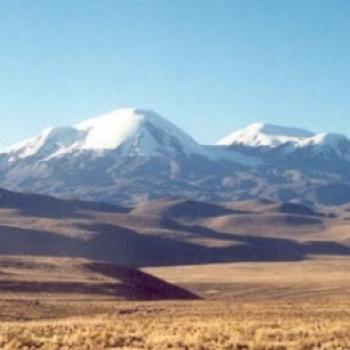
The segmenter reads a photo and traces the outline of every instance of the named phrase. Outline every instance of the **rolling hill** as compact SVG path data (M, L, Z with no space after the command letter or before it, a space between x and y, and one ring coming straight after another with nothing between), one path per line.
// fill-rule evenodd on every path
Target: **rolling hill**
M19 193L2 190L0 200L0 255L9 255L82 258L103 261L133 267L180 265L251 261L301 261L317 255L325 255L346 256L350 254L349 216L347 207L337 209L336 213L321 208L316 212L301 205L263 201L249 201L222 203L209 203L182 199L156 200L131 209L107 204L61 199L40 195Z

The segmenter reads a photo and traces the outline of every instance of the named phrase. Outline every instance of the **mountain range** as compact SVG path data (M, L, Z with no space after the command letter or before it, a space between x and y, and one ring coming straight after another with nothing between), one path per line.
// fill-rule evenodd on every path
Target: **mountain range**
M212 145L201 145L180 129L155 112L141 109L120 109L70 127L59 127L46 129L40 135L7 148L0 152L0 186L13 190L100 201L129 206L159 198L171 198L178 197L203 201L227 201L257 199L296 202L313 207L319 205L340 205L350 202L350 139L343 135L329 133L317 134L307 130L257 123L232 133Z

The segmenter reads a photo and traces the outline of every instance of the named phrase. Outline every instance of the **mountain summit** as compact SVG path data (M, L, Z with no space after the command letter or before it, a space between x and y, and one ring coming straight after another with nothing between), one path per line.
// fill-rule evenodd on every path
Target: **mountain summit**
M338 156L346 158L350 160L350 141L345 135L330 133L324 133L316 134L310 131L298 128L294 128L262 123L255 123L243 129L234 132L218 141L216 145L223 146L244 146L250 148L259 148L257 147L274 148L285 146L283 149L289 153L294 150L299 149L308 149L320 153L331 150L337 153Z
M75 197L84 199L128 203L163 196L173 196L179 189L191 192L196 187L196 183L209 169L210 173L215 170L214 162L215 152L207 147L199 145L195 140L170 122L155 112L142 109L124 108L85 121L74 126L50 128L46 129L38 136L7 148L0 153L0 184L9 189Z
M174 152L186 154L202 154L206 151L191 138L171 123L153 111L125 108L83 122L71 127L50 128L43 131L39 136L5 149L1 154L9 154L12 161L31 157L38 157L45 159L84 152L101 152L109 150L121 150L125 156L136 155L148 156Z
M255 147L261 146L276 147L282 144L289 142L297 143L314 136L315 134L309 131L297 128L286 127L262 123L254 123L243 129L234 132L218 141L217 145L223 145L227 146L237 144Z

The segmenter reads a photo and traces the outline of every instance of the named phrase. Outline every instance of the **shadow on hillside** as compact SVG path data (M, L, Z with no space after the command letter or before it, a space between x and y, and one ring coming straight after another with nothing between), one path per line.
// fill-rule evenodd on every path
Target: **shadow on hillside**
M122 265L135 267L216 263L231 262L274 261L296 261L307 259L310 254L319 255L350 255L350 247L331 241L318 241L302 243L288 239L220 233L200 226L190 226L172 223L172 229L177 229L177 234L172 235L169 230L169 236L161 235L141 234L135 231L115 225L105 224L97 224L93 225L83 224L79 225L79 229L84 229L90 234L89 239L85 240L64 236L50 232L17 228L6 226L0 226L0 255L30 255L68 257L81 257L115 263ZM218 241L225 241L226 246L207 246L197 243L201 238L214 239Z
M67 257L83 256L87 255L88 247L84 241L61 235L48 231L36 230L19 228L10 226L0 225L0 255L29 255Z
M180 299L182 300L187 299L191 300L200 299L198 296L186 290L143 272L133 269L100 262L93 262L85 265L86 268L92 271L111 278L115 278L121 281L121 287L122 285L124 295L132 296L133 299L144 300L169 300Z
M87 263L82 267L93 272L115 279L115 282L104 283L102 282L98 283L62 281L33 281L11 280L0 280L0 292L21 293L71 294L109 296L129 300L193 300L200 299L196 295L181 288L139 271L105 263Z
M155 266L201 264L231 262L278 261L298 261L307 259L310 254L319 255L350 255L350 248L337 242L327 241L301 243L289 239L221 233L198 226L188 226L176 223L176 229L184 234L181 238L140 234L135 231L108 224L100 224L98 225L82 225L81 228L95 233L92 239L89 243L91 248L91 254L90 258L114 262L124 265L139 267L144 266ZM183 240L190 238L207 238L226 241L233 244L223 247L210 247Z
M37 194L19 193L0 190L0 208L11 209L18 210L22 215L45 218L60 218L64 219L69 218L88 218L88 211L96 211L110 213L126 213L130 211L130 209L110 204L97 202L74 200L69 200L56 198L44 195Z
M0 281L0 292L23 293L55 293L84 294L88 294L92 295L95 294L112 296L115 295L122 295L123 286L121 285L110 283L106 283L92 284L80 282L71 282L49 281L24 281L12 280L10 281Z

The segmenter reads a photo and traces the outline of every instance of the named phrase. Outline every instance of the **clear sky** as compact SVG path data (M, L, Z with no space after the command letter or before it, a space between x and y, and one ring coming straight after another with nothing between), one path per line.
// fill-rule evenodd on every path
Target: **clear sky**
M199 142L210 143L238 128L257 121L304 127L318 131L332 131L350 134L350 1L345 0L70 0L0 0L0 147L35 134L45 127L53 125L69 125L110 110L122 107L143 107L157 111L189 133Z

